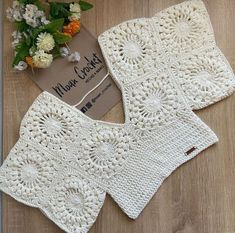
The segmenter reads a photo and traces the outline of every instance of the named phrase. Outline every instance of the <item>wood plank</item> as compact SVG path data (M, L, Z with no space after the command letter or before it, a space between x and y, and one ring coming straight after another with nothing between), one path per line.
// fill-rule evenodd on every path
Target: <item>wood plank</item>
M190 162L182 166L168 178L137 220L130 220L108 196L97 220L90 232L95 233L173 233L235 233L235 187L234 183L235 177L235 148L234 144L235 134L235 95L196 113L213 129L220 139L218 144L206 150ZM20 121L33 101L38 95L40 91L32 81L23 73L16 73L11 69L12 52L10 43L11 39L12 25L4 18L4 138L4 155L5 157L18 138ZM94 9L83 15L83 23L90 31L97 35L112 26L129 19L146 16L151 16L162 9L183 1L179 0L95 0L89 1L95 5ZM59 228L44 216L39 210L28 207L15 201L7 195L3 195L3 233L58 233L62 232ZM235 0L205 0L209 12L219 46L235 69ZM120 103L105 116L102 120L114 122L123 122L122 104ZM4 9L12 3L8 0L4 0Z

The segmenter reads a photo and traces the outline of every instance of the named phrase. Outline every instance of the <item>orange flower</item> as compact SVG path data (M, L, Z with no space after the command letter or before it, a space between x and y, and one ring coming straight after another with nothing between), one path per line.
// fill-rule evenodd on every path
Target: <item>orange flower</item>
M33 60L34 59L30 56L27 56L25 59L28 65L31 65L29 66L34 67Z
M73 36L80 31L80 21L78 20L73 20L75 21L71 21L68 25L63 27L63 32L67 34L71 34L69 35Z

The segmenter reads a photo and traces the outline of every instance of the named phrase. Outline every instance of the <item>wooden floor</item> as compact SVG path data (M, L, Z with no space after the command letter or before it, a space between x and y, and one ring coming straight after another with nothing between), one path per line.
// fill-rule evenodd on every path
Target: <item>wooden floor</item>
M194 159L182 166L168 178L137 220L130 220L120 209L109 196L108 196L96 222L90 232L95 233L235 233L235 95L197 113L217 134L220 140L218 144L208 149ZM12 30L11 24L5 20L4 25L4 155L5 157L18 138L20 121L31 104L40 91L32 81L23 73L14 73L11 68L12 54L10 46L10 37ZM110 27L128 19L152 15L162 9L183 1L171 0L90 0L96 7L83 15L83 24L92 32L97 35ZM9 197L3 194L3 233L58 233L62 232L59 228L44 216L39 210L28 207L15 201ZM205 0L213 25L218 45L224 53L235 71L235 0ZM105 116L103 120L115 122L123 122L123 116L121 102ZM5 0L5 8L11 4L11 0Z

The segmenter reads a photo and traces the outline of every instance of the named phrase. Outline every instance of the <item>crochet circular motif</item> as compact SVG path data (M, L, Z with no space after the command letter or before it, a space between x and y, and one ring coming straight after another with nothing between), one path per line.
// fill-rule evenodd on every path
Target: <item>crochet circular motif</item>
M20 150L15 152L15 156L8 162L12 165L8 167L11 169L8 173L9 177L8 183L10 188L16 191L18 195L28 196L28 197L40 194L39 192L41 189L41 192L50 184L54 173L55 173L55 169L54 165L52 161L47 159L46 155L36 150L30 148L30 147L19 149Z
M54 210L55 217L64 224L66 224L70 232L78 232L78 228L82 232L90 225L90 221L95 221L97 215L105 197L105 193L99 189L92 186L87 182L85 180L81 179L76 175L72 175L62 179L62 182L57 184L59 185L56 188L55 196L52 197L50 201L50 205Z
M149 97L144 101L146 108L147 111L151 112L155 112L160 111L162 103L162 101L160 95L156 93L153 94L153 95Z
M30 182L33 182L37 179L38 171L37 165L36 167L34 163L31 163L33 164L28 163L26 164L22 167L21 176L22 180L26 180Z
M48 113L41 116L39 124L39 127L42 133L47 135L50 137L55 137L53 138L62 137L67 134L67 130L68 126L67 122L60 116L54 113Z
M208 35L207 29L207 25L203 19L203 18L198 12L197 6L187 6L185 3L185 6L177 7L173 7L163 12L160 17L159 24L159 34L161 39L166 45L170 47L176 52L188 47L192 47L196 43L202 39L207 33Z
M109 30L106 34L105 38L103 42L105 43L105 48L113 69L115 69L117 73L121 73L121 77L119 79L124 82L128 82L136 77L143 74L153 66L152 61L153 59L151 55L154 51L152 38L150 32L149 25L140 21L130 21L123 24L118 25L113 31Z
M56 103L53 103L51 99L44 98L42 102L38 102L37 108L32 111L28 112L28 115L24 122L23 126L22 124L21 134L29 135L32 139L37 141L44 146L51 147L49 148L57 149L61 148L64 141L70 141L74 140L73 135L73 130L76 126L76 119L73 115L72 112L64 108L64 106L60 104L58 107Z
M83 195L80 194L77 189L71 189L67 191L68 193L68 197L66 201L67 210L70 211L70 210L76 213L82 211L82 210L84 206L84 199Z
M141 54L144 54L144 50L146 50L140 46L142 45L135 43L136 42L129 40L131 41L126 42L126 43L120 51L124 53L126 57L129 57L131 59L135 59L141 56Z
M178 22L175 26L175 35L179 35L177 36L183 38L188 36L191 32L192 28L192 26L189 19L181 22Z
M80 155L77 159L79 165L83 167L88 173L96 176L102 178L110 178L114 174L120 169L126 160L127 152L129 148L130 139L127 132L121 129L115 128L111 128L107 129L102 129L92 132L89 140L86 139L82 144L84 149L79 153Z
M120 40L118 45L117 43L117 49L114 51L117 53L119 61L133 65L137 64L146 57L147 50L145 43L140 37L139 35L131 34L123 37L121 41Z
M195 103L206 104L210 100L219 95L223 96L223 86L229 86L229 74L226 68L222 62L218 58L219 54L211 55L208 51L208 54L199 56L191 57L189 59L185 59L183 62L177 63L173 66L173 71L178 78L177 82L178 81L187 98L191 100L191 103Z
M138 128L145 129L151 129L155 126L161 126L173 120L176 115L178 109L180 105L180 101L177 92L167 76L168 75L162 75L152 80L148 79L134 87L130 94L130 101L133 105L130 105L130 112L129 114L131 122L138 126Z

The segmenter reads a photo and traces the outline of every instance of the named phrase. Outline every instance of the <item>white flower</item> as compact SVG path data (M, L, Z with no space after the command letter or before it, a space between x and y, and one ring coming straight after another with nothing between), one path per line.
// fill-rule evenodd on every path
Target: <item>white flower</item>
M69 55L69 50L65 47L61 47L60 50L60 55L63 57L65 57Z
M29 25L35 28L36 27L41 25L42 24L41 19L46 17L45 16L45 15L43 11L40 10L39 11L37 6L32 4L27 4L25 8L25 13L24 11L23 17L28 25Z
M68 61L71 62L76 62L80 61L80 53L79 52L75 52L73 53L68 56Z
M13 3L13 7L12 8L10 7L7 8L6 13L7 18L12 22L17 21L22 21L23 17L24 10L24 6L19 3L18 1L14 1Z
M34 28L38 27L39 26L39 22L35 19L28 19L27 22L27 24L33 27Z
M55 46L55 42L53 37L50 33L44 32L45 33L40 33L37 38L37 47L39 50L43 50L47 52L51 51L54 47Z
M22 40L23 38L23 34L22 33L18 31L14 31L12 34L13 41L12 42L12 47L15 48L15 46L19 44Z
M71 3L70 6L70 12L78 13L82 13L81 12L80 4L78 3Z
M37 12L36 10L35 16L36 18L43 17L44 16L44 12L40 10L38 10Z
M23 16L26 21L31 19L34 18L35 13L32 9L29 4L27 6L26 4L25 12Z
M34 56L33 57L33 63L35 67L40 68L48 68L51 64L53 60L53 56L50 54L45 53L43 50L38 50L40 51L36 51Z
M41 23L45 25L50 23L50 21L45 18L47 17L44 16L42 17L41 18Z
M78 20L81 18L81 9L79 3L71 3L70 5L70 9L71 15L67 18L71 21Z
M23 17L20 11L15 11L13 15L13 17L15 20L16 21L22 21Z
M79 20L81 17L81 13L73 13L67 18L71 21Z
M17 66L16 64L14 67L16 70L22 71L25 70L28 66L26 62L22 61L20 61Z
M27 4L26 7L26 11L36 12L35 13L38 11L38 7L36 5L32 4Z
M14 40L13 40L11 44L14 49L21 41L17 39L16 39Z
M22 33L18 31L13 31L12 36L13 39L22 39Z
M9 21L13 22L14 21L13 14L13 9L9 7L8 7L6 11L6 17L7 17Z
M12 7L15 9L20 7L21 6L19 2L20 1L13 1L13 3Z

